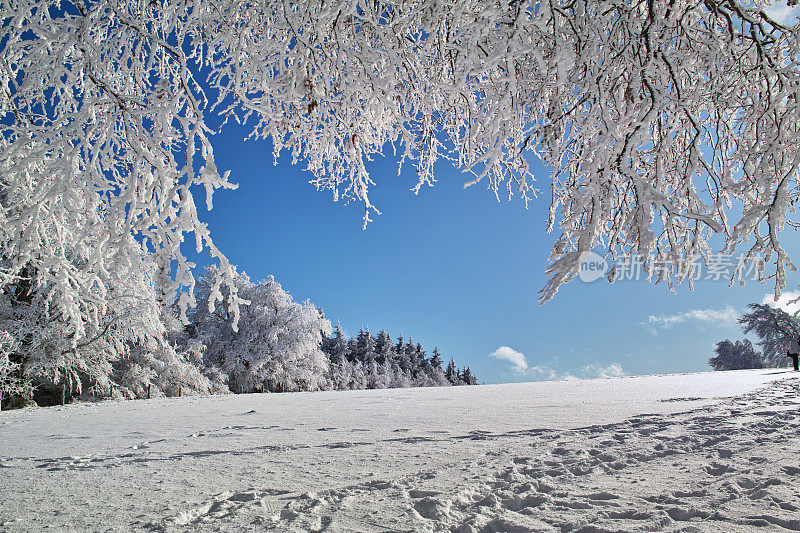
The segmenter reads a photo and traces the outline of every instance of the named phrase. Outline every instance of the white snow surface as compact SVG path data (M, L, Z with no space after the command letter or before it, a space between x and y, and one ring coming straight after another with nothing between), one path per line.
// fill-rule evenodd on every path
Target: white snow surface
M80 404L0 413L0 530L183 531L637 531L752 531L800 531L800 377L791 371L758 370L443 388L214 396Z

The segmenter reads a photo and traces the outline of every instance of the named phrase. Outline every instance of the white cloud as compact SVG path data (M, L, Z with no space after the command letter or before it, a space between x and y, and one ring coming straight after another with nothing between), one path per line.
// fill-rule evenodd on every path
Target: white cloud
M698 309L672 315L664 315L658 316L650 315L647 321L643 325L649 328L654 335L658 333L658 329L668 329L675 325L688 322L695 323L703 323L713 325L723 325L736 324L739 314L731 305L723 309Z
M561 374L555 370L552 366L544 365L537 365L529 368L528 373L542 379L549 380L554 380L561 379Z
M527 360L525 355L507 346L501 346L493 352L488 357L506 361L510 363L513 371L520 373L525 372L528 368Z
M514 369L517 373L526 375L535 380L542 380L553 381L620 377L628 375L619 363L613 362L606 366L602 366L598 363L590 363L574 373L561 369L556 358L552 362L528 366L526 361L524 366L519 367L515 366ZM494 355L499 351L507 349L516 354L524 359L523 355L507 347L502 347L489 356L506 360L513 356L511 353L504 353L501 355Z
M604 368L598 364L591 364L584 367L581 374L588 378L612 378L626 376L627 374L618 363L612 363Z
M800 299L800 291L787 291L782 293L777 302L774 299L774 293L767 293L762 300L762 305L768 305L774 308L781 309L789 314L793 314L800 310L800 301L793 301Z

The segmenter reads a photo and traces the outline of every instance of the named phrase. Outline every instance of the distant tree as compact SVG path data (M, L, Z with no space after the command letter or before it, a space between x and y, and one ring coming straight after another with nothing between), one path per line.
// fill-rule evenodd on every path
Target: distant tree
M352 378L352 363L346 359L342 359L329 365L328 384L331 389L336 390L349 390Z
M405 349L405 345L404 338L401 334L397 339L397 342L394 347L394 350L397 354L404 353Z
M402 335L398 337L394 350L394 362L399 368L402 373L409 373L411 369L411 363L409 353L408 344L405 343Z
M438 368L441 369L443 362L441 355L438 350L438 347L434 347L430 360L430 364L434 369Z
M451 358L445 371L445 376L452 385L457 385L461 384L461 379L453 358Z
M438 348L434 348L431 358L425 361L425 386L446 386L450 385L449 381L446 377L441 365L442 365L441 355L438 351Z
M369 364L365 365L366 380L367 384L366 388L370 389L387 388L381 372L381 366L373 359Z
M352 365L351 377L348 388L350 390L362 390L368 388L368 381L367 372L363 364L359 361L355 361Z
M405 370L413 377L417 377L422 368L422 356L419 351L421 347L420 343L415 343L410 336L409 340L404 349L405 355L404 361L406 362Z
M787 350L796 345L800 335L800 321L782 310L765 304L759 304L753 303L748 306L751 311L739 317L739 322L745 334L752 332L759 338L758 343L761 348L766 366L775 367L786 366L789 361L786 356Z
M354 363L358 360L357 357L358 347L356 338L349 338L347 342L347 349L346 356L347 360Z
M367 367L376 360L376 340L369 330L369 328L362 328L359 332L356 338L356 350L355 359L357 360Z
M406 343L402 335L398 337L397 343L393 346L389 333L383 330L374 338L366 328L361 329L355 338L345 339L340 330L335 328L333 336L326 338L322 344L324 352L330 357L344 346L348 355L330 363L330 368L327 375L329 387L338 390L369 388L392 388L446 386L462 384L462 376L452 359L449 366L450 379L441 368L442 359L437 347L429 360L422 344L410 340ZM469 374L467 379L474 382L475 378Z
M417 372L428 373L430 369L427 354L422 345L418 342L415 347L414 353L415 357L412 364L417 370Z
M390 334L386 330L382 329L379 333L376 339L376 347L377 361L380 365L392 359L393 348Z
M727 339L716 344L715 350L716 356L709 359L709 365L715 370L733 370L759 368L763 368L766 366L762 356L753 346L750 340L738 341L734 343Z
M347 340L345 338L339 323L337 323L333 328L333 335L324 335L321 348L328 357L331 363L338 363L347 358L348 350Z

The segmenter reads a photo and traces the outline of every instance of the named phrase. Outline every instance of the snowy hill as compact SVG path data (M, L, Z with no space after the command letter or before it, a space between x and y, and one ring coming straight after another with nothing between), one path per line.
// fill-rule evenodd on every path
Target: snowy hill
M800 530L800 380L795 372L763 370L464 387L196 397L84 404L0 413L0 530L27 531L45 528L91 530L280 530L381 531L412 530L510 531L550 530L559 531L674 530L690 525L705 530L748 531L757 525L777 530Z

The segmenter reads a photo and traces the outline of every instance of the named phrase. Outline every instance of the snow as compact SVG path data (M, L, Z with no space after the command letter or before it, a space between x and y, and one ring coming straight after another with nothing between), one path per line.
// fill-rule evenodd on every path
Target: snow
M0 529L14 531L53 529L178 531L183 530L375 531L408 530L509 531L600 531L626 529L672 530L691 525L704 530L746 531L757 526L800 531L800 426L799 375L782 369L758 370L463 387L194 397L81 404L0 413Z

